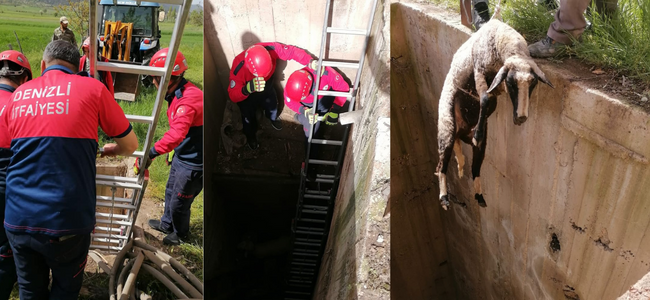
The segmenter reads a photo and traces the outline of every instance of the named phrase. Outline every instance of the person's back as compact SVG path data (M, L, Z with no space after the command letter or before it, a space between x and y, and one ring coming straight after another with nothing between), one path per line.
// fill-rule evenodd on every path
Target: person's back
M41 65L42 76L20 86L13 94L2 120L6 123L11 141L12 158L7 173L5 229L14 254L18 274L21 299L76 299L81 287L91 233L95 224L96 189L95 184L95 163L98 146L98 126L118 143L104 145L104 155L123 155L132 153L137 147L137 140L126 117L107 89L98 81L92 78L74 75L72 71L78 69L79 54L74 45L64 41L54 41L46 47ZM53 279L52 291L48 291L47 277L51 268Z

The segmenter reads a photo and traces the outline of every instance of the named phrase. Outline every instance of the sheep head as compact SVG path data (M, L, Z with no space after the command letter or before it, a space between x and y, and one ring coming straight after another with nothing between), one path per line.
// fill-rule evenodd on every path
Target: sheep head
M487 92L490 93L503 82L505 81L506 89L513 105L513 120L515 125L521 125L527 120L529 107L530 97L539 80L553 88L554 88L551 82L547 80L544 74L541 70L531 58L523 58L516 56L512 56L507 59L493 80Z

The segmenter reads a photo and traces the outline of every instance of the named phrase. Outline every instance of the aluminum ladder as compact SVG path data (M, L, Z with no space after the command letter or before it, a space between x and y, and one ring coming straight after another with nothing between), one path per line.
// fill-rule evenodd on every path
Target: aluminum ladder
M106 252L117 252L127 243L130 238L148 182L148 172L141 172L137 177L131 177L96 175L96 186L110 186L113 196L97 196L97 207L106 207L110 209L109 213L96 212L96 226L92 236L90 250L95 249ZM134 152L130 157L138 157L145 161L148 157L148 151L152 145L155 131L164 99L167 89L184 28L191 8L191 0L155 0L159 3L181 6L174 26L169 47L170 51L164 67L156 67L132 65L110 62L97 62L97 55L90 55L90 68L96 70L94 77L99 78L99 71L157 76L161 76L161 85L157 92L152 114L148 116L132 115L127 115L127 119L132 123L142 123L149 124L145 142L141 151ZM98 0L90 0L90 36L97 40L98 20L101 20L101 15L98 9ZM130 198L116 197L115 193L118 188L132 191ZM90 42L90 53L98 53L97 42ZM126 214L116 214L114 209L123 209ZM140 6L141 0L135 1ZM101 242L105 245L97 245ZM114 0L116 6L118 1Z
M288 267L285 285L284 300L312 299L321 263L327 240L340 178L340 174L350 131L350 125L345 125L343 140L326 140L313 138L314 125L312 123L307 145L306 158L302 166L300 189L295 218L292 225L292 245L288 263ZM317 107L318 96L326 96L345 97L349 99L348 113L354 110L362 69L378 0L369 0L373 3L366 29L351 29L330 27L328 23L330 15L330 8L332 0L326 0L326 7L318 65L317 71L326 66L357 69L356 76L353 86L349 92L340 92L317 89L314 93L314 100L313 107ZM323 60L329 34L365 36L361 51L360 58L357 62L345 62L333 60ZM312 151L315 144L333 146L338 148L337 161L319 159L318 154ZM334 171L307 177L309 165L333 167ZM320 87L321 72L316 71L315 87ZM315 116L319 123L324 120Z

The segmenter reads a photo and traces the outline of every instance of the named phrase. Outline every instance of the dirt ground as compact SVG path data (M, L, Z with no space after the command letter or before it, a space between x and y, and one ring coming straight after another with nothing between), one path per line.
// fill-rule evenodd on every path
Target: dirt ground
M589 87L600 91L612 97L641 108L646 112L650 112L650 82L645 82L639 79L629 77L620 71L600 68L586 63L576 58L567 58L560 60L548 60L553 64L561 65L575 75L571 80L575 82L580 82L585 84Z

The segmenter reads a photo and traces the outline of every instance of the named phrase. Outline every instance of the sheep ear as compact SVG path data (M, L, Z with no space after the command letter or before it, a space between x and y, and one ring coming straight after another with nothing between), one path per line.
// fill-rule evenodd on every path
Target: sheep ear
M552 88L554 88L553 84L545 77L545 75L537 65L534 65L533 68L534 73L535 73L541 82L545 83L546 84Z
M487 93L491 93L498 85L506 79L507 75L509 70L505 67L507 66L503 66L494 78L491 85L487 91Z

